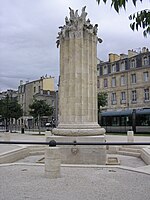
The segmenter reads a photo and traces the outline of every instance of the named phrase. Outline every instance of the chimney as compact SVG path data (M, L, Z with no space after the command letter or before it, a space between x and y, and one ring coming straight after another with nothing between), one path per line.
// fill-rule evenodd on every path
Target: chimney
M23 80L20 80L20 85L23 85Z

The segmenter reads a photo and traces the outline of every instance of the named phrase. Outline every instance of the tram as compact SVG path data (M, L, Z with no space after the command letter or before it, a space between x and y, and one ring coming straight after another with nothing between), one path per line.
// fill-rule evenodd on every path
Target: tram
M111 133L126 132L129 130L133 130L135 134L136 133L150 133L150 108L144 108L142 109L133 109L121 111L107 111L100 113L100 123L103 128L105 128L106 132Z

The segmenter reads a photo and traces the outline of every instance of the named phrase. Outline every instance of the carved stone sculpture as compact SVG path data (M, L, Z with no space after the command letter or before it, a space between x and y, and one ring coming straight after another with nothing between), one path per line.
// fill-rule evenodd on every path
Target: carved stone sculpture
M69 20L67 16L65 19L65 24L66 25L58 27L62 30L58 33L57 42L56 40L57 46L58 48L62 39L69 37L68 31L78 31L83 30L89 32L91 34L97 35L98 28L98 24L95 24L94 26L91 24L89 19L86 20L87 12L85 12L86 7L85 5L82 9L81 15L78 14L78 10L75 11L69 7L70 12L70 16ZM70 36L73 37L71 36L76 35L73 33L71 33ZM75 34L77 35L79 35L79 34Z

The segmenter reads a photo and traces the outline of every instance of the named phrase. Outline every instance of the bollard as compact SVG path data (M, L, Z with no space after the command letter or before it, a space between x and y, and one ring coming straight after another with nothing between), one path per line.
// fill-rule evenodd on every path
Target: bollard
M10 133L8 132L6 132L4 136L4 140L6 141L10 141Z
M51 179L55 178L59 178L60 176L60 168L61 164L60 151L59 147L47 147L45 151L45 175L46 177Z
M50 136L52 136L52 134L51 130L46 130L45 132L45 136L46 138Z
M134 131L127 131L127 141L130 142L134 142Z

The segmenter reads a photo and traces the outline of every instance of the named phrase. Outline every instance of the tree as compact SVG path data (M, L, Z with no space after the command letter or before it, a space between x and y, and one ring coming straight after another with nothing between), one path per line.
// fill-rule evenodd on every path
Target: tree
M101 107L103 107L107 105L108 94L105 92L99 92L98 95L98 121L100 125L101 120L101 116L100 115L101 111Z
M20 105L15 98L10 98L8 94L5 98L0 100L0 115L2 115L2 118L5 119L6 125L6 131L10 131L8 129L8 121L10 122L10 126L13 118L16 120L20 117L22 116L23 112Z
M37 100L35 99L33 103L29 105L30 111L29 110L30 115L31 115L36 119L34 120L38 121L39 134L40 134L40 129L41 117L44 116L51 116L53 113L53 107L49 106L44 100Z
M101 107L103 107L107 105L108 94L105 92L99 92L98 95L98 114L101 110Z
M141 28L143 29L143 34L146 38L147 37L149 33L150 35L150 9L144 9L146 10L142 10L136 13L130 15L129 18L130 20L134 20L133 21L130 25L130 27L133 31L136 30L138 31L140 27ZM117 12L119 13L120 9L122 8L126 9L126 5L128 2L128 0L111 0L111 5L116 11ZM132 4L133 3L135 7L137 2L137 1L141 1L141 2L144 0L132 0ZM107 3L108 0L95 0L99 3L97 4L100 4L100 1L104 1L102 2Z

